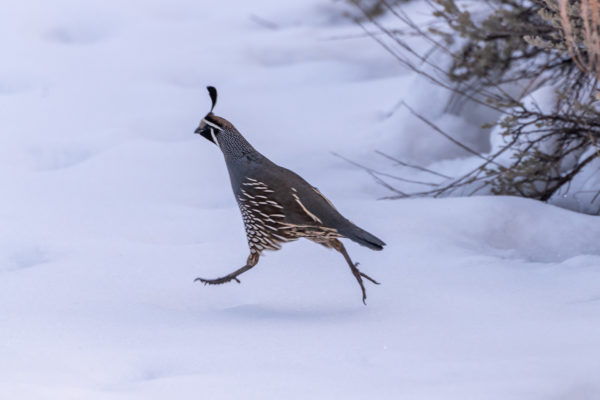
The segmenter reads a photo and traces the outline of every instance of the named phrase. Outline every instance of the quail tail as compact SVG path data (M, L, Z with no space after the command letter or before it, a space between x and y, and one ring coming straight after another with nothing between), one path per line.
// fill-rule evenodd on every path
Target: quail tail
M385 245L385 243L381 240L375 236L364 230L349 222L348 224L342 228L338 228L338 232L339 232L346 237L361 245L365 246L373 250L382 250Z

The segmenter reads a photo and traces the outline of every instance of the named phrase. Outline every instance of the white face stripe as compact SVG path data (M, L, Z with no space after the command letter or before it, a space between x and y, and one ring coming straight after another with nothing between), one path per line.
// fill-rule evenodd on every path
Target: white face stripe
M224 130L223 129L217 125L205 119L201 120L208 125L220 131Z
M220 149L220 145L217 139L213 128L211 126L210 130L212 138L215 143Z

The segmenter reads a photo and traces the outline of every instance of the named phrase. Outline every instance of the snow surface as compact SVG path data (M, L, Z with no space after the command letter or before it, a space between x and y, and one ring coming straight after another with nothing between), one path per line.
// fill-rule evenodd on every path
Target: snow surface
M0 150L0 217L0 399L499 399L594 400L600 398L600 226L598 218L523 199L490 197L377 201L386 191L357 168L331 155L332 151L365 163L384 162L371 151L378 148L425 163L440 158L454 158L448 169L458 166L462 154L409 115L393 112L400 99L471 139L481 150L490 145L472 134L480 115L444 115L446 96L406 71L369 39L355 37L360 29L339 16L340 2L255 0L251 2L175 0L115 1L29 0L4 3L0 19L0 123L2 138ZM192 281L196 276L217 277L241 266L248 255L242 224L219 149L191 132L209 107L206 84L218 86L221 95L215 112L231 120L263 154L294 170L320 188L346 216L389 243L380 253L349 243L348 250L364 271L383 283L379 286L368 285L368 307L361 304L359 288L340 255L304 240L262 258L259 266L241 277L242 283L207 288Z

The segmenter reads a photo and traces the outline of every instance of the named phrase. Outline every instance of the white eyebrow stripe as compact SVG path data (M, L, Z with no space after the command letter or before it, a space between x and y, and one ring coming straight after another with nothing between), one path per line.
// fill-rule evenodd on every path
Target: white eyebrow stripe
M220 131L224 130L223 129L217 125L205 119L201 120L208 125L214 128L219 130Z

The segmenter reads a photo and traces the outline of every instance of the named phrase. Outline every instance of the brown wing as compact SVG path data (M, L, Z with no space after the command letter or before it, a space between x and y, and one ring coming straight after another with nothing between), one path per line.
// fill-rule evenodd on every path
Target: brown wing
M252 254L261 252L265 250L277 250L281 248L281 243L291 241L304 237L320 242L326 242L333 238L342 237L335 229L323 226L321 220L308 209L303 203L297 192L294 188L289 189L289 199L283 206L283 201L274 200L274 191L265 183L247 176L242 183L242 188L237 199L243 218L249 246ZM278 197L282 197L280 192Z

